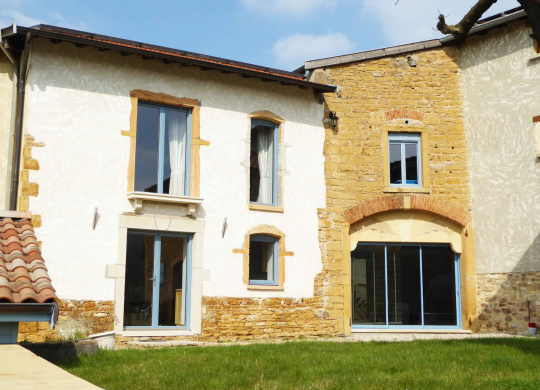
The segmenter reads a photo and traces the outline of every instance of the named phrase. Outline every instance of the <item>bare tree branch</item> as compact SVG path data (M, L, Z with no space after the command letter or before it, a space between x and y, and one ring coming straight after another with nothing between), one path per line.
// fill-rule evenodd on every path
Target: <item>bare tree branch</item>
M438 18L437 29L444 34L453 35L456 39L465 38L471 29L482 16L497 0L478 0L476 4L471 9L457 25L447 25L445 19L444 15L440 14ZM534 38L540 43L540 0L518 0L527 14L529 20L530 20Z
M474 25L491 6L497 2L497 0L479 0L464 17L457 25L447 25L445 19L444 15L440 14L438 18L440 18L436 28L444 34L452 35L457 39L465 37Z

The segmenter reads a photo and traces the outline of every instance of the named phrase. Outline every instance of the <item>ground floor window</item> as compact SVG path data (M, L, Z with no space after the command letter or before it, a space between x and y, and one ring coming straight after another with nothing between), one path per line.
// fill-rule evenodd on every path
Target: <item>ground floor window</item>
M352 327L411 328L427 328L434 327L461 328L459 277L459 256L452 251L449 245L412 245L390 244L369 244L359 243L351 253L352 301Z
M253 235L250 237L249 256L249 284L270 285L278 285L278 239L275 237L263 235Z
M189 328L190 320L191 254L192 239L191 235L173 235L134 231L129 231L127 238L126 273L124 304L124 327L129 328L155 328L160 327Z

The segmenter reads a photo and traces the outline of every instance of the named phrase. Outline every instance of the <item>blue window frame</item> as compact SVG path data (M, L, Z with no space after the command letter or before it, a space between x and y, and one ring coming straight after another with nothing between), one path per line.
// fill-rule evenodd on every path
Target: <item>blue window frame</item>
M351 254L352 328L393 329L462 329L460 278L460 255L452 252L449 245L441 244L363 243L359 243Z
M181 196L189 196L190 184L191 138L191 110L177 107L142 102L138 103L137 121L137 129L135 167L135 191L150 192Z
M417 133L389 133L388 137L389 141L388 152L390 186L399 187L422 187L421 150L421 136Z
M153 232L128 230L125 291L124 298L124 329L185 329L190 330L191 310L192 239L193 234L165 234Z
M250 165L250 203L255 204L278 206L278 183L279 179L278 174L278 125L270 121L252 119L251 122L251 142Z
M250 235L249 258L249 283L253 285L277 285L278 283L279 270L278 263L278 238L264 235Z

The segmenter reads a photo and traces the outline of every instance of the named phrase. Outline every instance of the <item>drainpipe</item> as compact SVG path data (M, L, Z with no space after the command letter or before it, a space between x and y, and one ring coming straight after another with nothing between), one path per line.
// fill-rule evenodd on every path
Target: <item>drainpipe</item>
M4 210L10 210L10 201L12 192L11 183L13 172L13 152L15 140L15 126L16 122L15 119L17 104L17 91L19 68L19 64L10 50L4 46L3 42L0 39L0 47L7 57L13 64L13 82L12 93L11 116L10 130L8 144L8 153L6 181ZM16 29L15 24L13 29Z
M18 85L17 113L16 122L15 146L14 151L15 155L13 167L12 188L10 210L17 210L18 200L19 181L21 156L22 140L23 110L24 106L25 86L26 78L28 67L29 56L32 39L32 35L29 31L26 36L25 46L20 65Z

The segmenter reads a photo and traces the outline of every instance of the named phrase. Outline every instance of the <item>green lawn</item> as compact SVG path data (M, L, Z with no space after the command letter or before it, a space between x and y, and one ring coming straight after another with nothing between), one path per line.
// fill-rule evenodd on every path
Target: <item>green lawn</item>
M492 338L467 340L438 340L388 343L384 342L356 343L318 342L304 341L273 344L232 345L213 347L181 347L168 349L103 351L96 355L64 362L61 367L74 374L108 390L125 389L155 390L162 389L398 389L402 390L453 389L467 390L472 389L519 389L540 390L540 339L524 338L504 339Z

